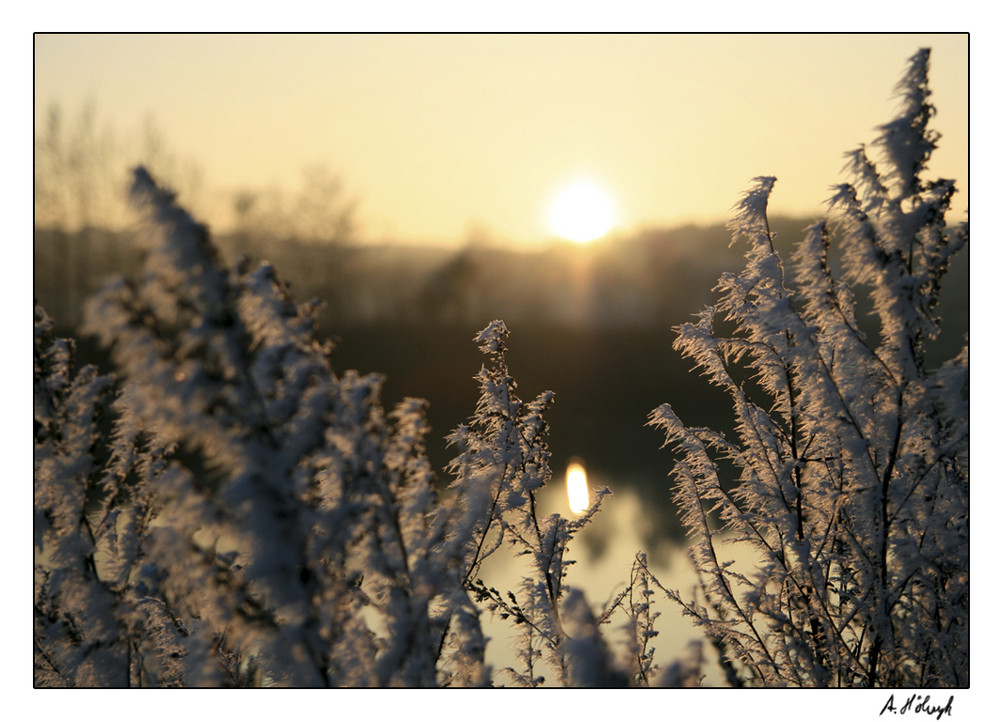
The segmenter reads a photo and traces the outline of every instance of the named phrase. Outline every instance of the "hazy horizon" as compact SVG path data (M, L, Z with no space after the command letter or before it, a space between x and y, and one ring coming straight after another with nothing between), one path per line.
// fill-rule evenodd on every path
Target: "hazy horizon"
M931 84L942 143L929 172L959 181L958 211L968 208L968 35L855 34L431 35L162 35L36 34L35 39L35 119L37 135L53 102L70 119L90 103L100 132L137 133L150 120L172 152L199 165L207 200L206 220L222 231L230 221L232 195L241 190L298 189L306 168L321 166L342 181L345 195L357 202L358 235L366 240L450 244L478 234L503 242L537 243L554 237L545 220L557 193L582 177L602 187L614 209L611 233L647 227L721 222L755 175L779 177L770 208L779 215L820 215L831 185L841 180L844 153L874 138L874 128L892 116L896 103L891 92L911 55L920 47L931 46Z

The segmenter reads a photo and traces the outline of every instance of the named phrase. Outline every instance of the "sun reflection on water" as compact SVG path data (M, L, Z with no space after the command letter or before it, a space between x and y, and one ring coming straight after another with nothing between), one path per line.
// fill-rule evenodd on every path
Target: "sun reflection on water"
M586 469L580 460L570 462L567 468L566 481L569 509L576 514L583 514L590 507L590 501Z

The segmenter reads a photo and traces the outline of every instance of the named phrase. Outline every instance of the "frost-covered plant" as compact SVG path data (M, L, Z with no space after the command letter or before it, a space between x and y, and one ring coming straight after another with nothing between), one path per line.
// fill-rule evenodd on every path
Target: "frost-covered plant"
M481 393L474 416L448 438L462 450L449 467L455 478L450 489L460 509L454 518L458 528L472 532L460 537L467 548L459 555L464 561L463 580L490 611L520 627L516 652L521 668L504 670L517 685L536 686L546 681L537 663L541 659L556 676L556 685L607 686L622 684L625 678L616 669L599 627L613 608L597 620L579 591L565 586L566 571L573 562L567 556L567 548L574 535L594 518L608 489L600 489L589 511L573 521L556 514L540 517L537 494L551 477L544 414L555 396L548 390L529 403L520 399L506 362L507 327L499 320L488 325L475 339L491 361L477 376ZM481 579L483 562L506 545L514 556L528 559L528 571L517 592L509 590L504 594Z
M691 553L704 598L690 601L670 592L721 651L729 683L775 686L961 686L969 684L969 480L968 345L937 369L924 361L941 328L934 312L940 284L952 256L968 243L968 223L949 229L944 218L955 190L953 181L924 179L924 169L938 138L927 126L933 113L927 79L929 50L914 54L898 88L902 103L896 119L880 128L877 163L861 148L848 155L853 182L839 186L830 202L831 218L809 228L794 254L791 280L773 245L765 207L776 179L759 177L738 205L732 231L749 242L744 272L719 279L719 302L679 328L675 346L733 399L736 439L710 429L685 427L667 403L651 413L651 423L662 428L679 453L674 494L694 543ZM733 568L722 553L722 539L754 550L760 561L750 570ZM867 339L856 314L855 294L866 292L879 325L878 339ZM717 462L721 458L735 467L739 477L730 485ZM837 237L843 271L838 273L828 253ZM713 324L720 315L730 330L722 333Z
M532 667L544 649L562 684L607 684L622 681L599 628L615 607L596 618L581 595L564 586L567 544L598 508L574 521L538 515L536 493L550 477L543 416L551 392L526 405L516 397L504 356L505 326L494 321L477 338L492 363L479 374L482 396L470 422L451 436L460 451L452 466L452 487L440 498L423 443L428 430L423 401L407 398L387 415L380 403L381 377L331 369L328 346L316 339L314 304L296 305L269 264L223 266L207 232L141 167L134 172L132 201L144 215L148 252L141 278L113 280L87 304L86 327L110 352L116 376L100 376L91 368L73 374L70 342L50 338L51 321L36 308L35 369L35 679L38 686L425 686L493 684L480 617L488 609L524 625L525 673L513 672L515 682L534 685L542 681ZM481 577L483 561L503 546L531 559L533 574L516 594L487 587Z
M34 311L34 555L34 663L36 684L51 686L120 686L124 680L124 646L120 638L116 592L99 578L97 553L101 536L88 512L88 506L100 493L101 458L107 453L101 443L100 425L110 399L111 379L90 366L75 371L72 341L52 337L53 322L36 303Z
M222 268L206 232L139 168L132 197L149 216L152 243L141 281L117 280L89 303L88 327L112 351L122 390L112 405L100 395L111 382L89 370L72 377L66 343L48 340L49 321L36 310L35 418L36 580L36 683L98 686L261 684L428 684L435 674L436 638L414 645L413 632L434 633L427 599L448 592L448 577L427 561L427 522L434 498L420 439L426 428L419 403L407 400L386 420L378 399L380 378L349 372L339 379L329 367L326 348L315 340L311 306L295 306L269 266ZM94 417L103 404L114 409L113 431L102 440L108 449L95 454L99 433ZM408 640L407 658L367 625L363 607L395 638Z

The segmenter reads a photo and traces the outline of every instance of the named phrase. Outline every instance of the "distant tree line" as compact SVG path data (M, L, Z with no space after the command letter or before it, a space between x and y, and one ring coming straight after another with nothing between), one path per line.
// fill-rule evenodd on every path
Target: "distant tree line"
M722 225L648 230L585 247L557 243L534 250L512 250L475 244L452 250L404 245L335 243L242 230L216 237L217 246L229 261L244 255L268 261L283 271L298 296L324 299L323 323L355 325L383 321L438 323L475 323L498 313L515 320L556 325L656 325L683 320L708 298L707 288L720 272L739 265L738 251L729 247L727 230ZM35 294L67 324L79 321L79 299L97 289L106 276L138 271L145 251L132 231L89 228L72 233L60 228L35 228ZM781 235L791 240L807 223L801 219L782 219L776 224Z

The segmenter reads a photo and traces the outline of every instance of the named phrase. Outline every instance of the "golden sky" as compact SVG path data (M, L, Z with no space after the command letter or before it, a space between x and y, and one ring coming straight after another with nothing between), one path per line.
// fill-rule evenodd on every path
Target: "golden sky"
M931 86L938 113L934 126L944 135L930 172L959 181L958 209L968 205L969 47L967 35L677 34L624 35L89 35L35 35L35 118L40 122L50 102L58 102L69 116L91 100L102 123L129 130L151 117L173 150L200 163L207 188L299 186L304 168L321 164L341 177L359 204L358 219L365 238L440 242L461 241L475 227L500 240L531 242L551 237L545 218L555 193L582 175L604 186L614 202L617 228L724 219L754 175L778 176L771 204L774 212L819 215L833 183L842 181L843 153L873 139L875 126L890 119L896 106L891 93L908 59L919 47L931 46Z

